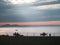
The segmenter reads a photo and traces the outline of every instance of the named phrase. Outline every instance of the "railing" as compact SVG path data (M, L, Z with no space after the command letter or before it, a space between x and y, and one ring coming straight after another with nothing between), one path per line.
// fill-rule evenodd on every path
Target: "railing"
M46 33L44 32L44 35L43 32L42 33L39 33L39 32L17 32L19 34L24 36L60 36L60 33ZM10 34L13 35L13 33L6 33L4 35L10 35ZM43 34L43 35L40 34ZM3 34L2 35L3 35Z
M21 32L18 34L26 36L42 36L44 35L40 35L44 33L40 33L32 32ZM46 33L45 37L46 36L60 36L60 33Z

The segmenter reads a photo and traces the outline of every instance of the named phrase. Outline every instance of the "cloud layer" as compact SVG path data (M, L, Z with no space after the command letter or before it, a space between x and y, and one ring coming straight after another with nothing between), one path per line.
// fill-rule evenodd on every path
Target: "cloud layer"
M51 10L56 9L60 9L60 4L54 4L50 5L46 5L40 6L33 7L39 10L46 10L51 9L49 10L53 9Z
M11 2L12 0L9 0L10 2L8 2L8 0L0 0L0 22L32 22L33 21L34 22L34 21L60 21L60 0L33 0L33 1L28 2L29 0L26 0L26 1L24 0L26 2L27 1L28 3L23 3L23 4L16 4L16 3L18 3L19 1L18 2L15 2L15 4L13 4L14 2ZM22 2L21 2L22 0L20 2L22 3ZM31 4L30 2L32 2ZM29 4L28 4L29 3Z

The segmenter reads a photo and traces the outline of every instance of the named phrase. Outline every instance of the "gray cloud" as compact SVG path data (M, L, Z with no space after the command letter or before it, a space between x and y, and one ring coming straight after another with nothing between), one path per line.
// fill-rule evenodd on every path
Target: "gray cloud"
M60 0L49 2L40 2L43 0L39 0L36 2L34 2L33 6L37 6L46 5L58 4L60 4Z
M17 22L15 21L19 22L23 21L22 22L26 21L24 22L29 21L60 21L60 9L56 9L48 10L50 9L46 10L37 10L33 8L30 8L36 6L49 5L56 4L60 4L60 0L58 0L54 2L48 2L40 3L39 1L35 2L32 4L21 4L23 5L16 4L18 5L8 4L8 3L1 0L0 1L0 22Z

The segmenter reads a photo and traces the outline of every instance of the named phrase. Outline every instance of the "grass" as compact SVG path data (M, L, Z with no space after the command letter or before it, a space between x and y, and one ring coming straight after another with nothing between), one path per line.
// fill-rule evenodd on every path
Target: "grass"
M46 37L34 36L0 36L0 45L60 45L60 37L59 36L57 37L53 37L55 36L51 37Z

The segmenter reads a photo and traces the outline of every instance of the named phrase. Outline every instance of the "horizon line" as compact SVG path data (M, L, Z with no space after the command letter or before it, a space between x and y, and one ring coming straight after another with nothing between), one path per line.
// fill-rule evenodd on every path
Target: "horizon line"
M60 24L60 21L40 21L38 22L0 22L0 24L15 24L26 25L47 25L54 24L58 24L56 25Z

